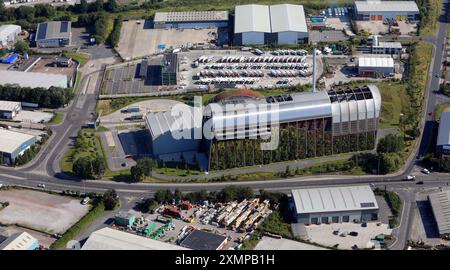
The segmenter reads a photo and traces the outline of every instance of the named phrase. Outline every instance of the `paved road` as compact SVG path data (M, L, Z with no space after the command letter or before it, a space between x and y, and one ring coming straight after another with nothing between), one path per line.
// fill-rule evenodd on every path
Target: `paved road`
M100 74L95 91L84 93L80 91L70 107L66 109L66 116L64 122L60 125L52 128L54 135L35 160L25 167L20 169L8 168L0 168L0 177L4 184L10 184L36 187L38 183L45 183L47 189L60 191L69 189L84 192L100 192L112 188L116 189L121 196L139 196L152 195L156 189L169 188L173 190L177 188L184 191L196 191L204 189L217 190L229 185L237 185L248 186L256 190L261 189L282 191L287 192L294 188L316 186L321 186L373 183L381 186L385 185L396 189L410 189L411 191L404 191L398 192L406 202L400 227L394 231L399 238L392 248L399 249L403 247L408 236L413 208L411 203L412 193L425 187L447 186L450 181L450 176L445 174L434 174L430 176L418 176L416 181L424 181L424 185L420 186L401 180L412 171L416 160L410 160L402 174L395 176L374 176L362 177L340 176L325 176L301 177L289 179L268 181L256 181L232 183L207 183L191 184L169 183L147 183L131 184L102 181L80 181L69 177L59 172L59 160L70 145L72 138L76 136L80 128L84 123L92 118L91 112L95 112L95 105L99 87ZM446 23L439 23L439 29L436 38L428 37L423 39L435 45L431 76L427 90L427 98L426 109L424 113L425 125L420 146L417 151L421 155L426 150L432 136L429 126L433 119L425 113L434 110L435 106L443 100L433 90L439 89L439 78L434 77L434 74L440 74L443 52L443 45L446 36L447 28ZM93 72L83 75L83 85ZM102 72L99 66L95 72Z

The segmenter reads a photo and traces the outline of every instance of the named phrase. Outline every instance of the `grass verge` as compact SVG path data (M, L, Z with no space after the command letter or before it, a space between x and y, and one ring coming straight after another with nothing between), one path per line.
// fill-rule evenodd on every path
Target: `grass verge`
M449 103L445 103L441 104L436 108L435 113L435 120L439 122L441 114L445 109L450 108L450 101Z
M64 114L57 112L53 112L54 115L52 119L48 123L48 125L57 125L61 123L64 117Z
M63 56L70 58L71 58L76 61L82 66L90 59L90 54L79 52L72 52L64 51L63 54Z

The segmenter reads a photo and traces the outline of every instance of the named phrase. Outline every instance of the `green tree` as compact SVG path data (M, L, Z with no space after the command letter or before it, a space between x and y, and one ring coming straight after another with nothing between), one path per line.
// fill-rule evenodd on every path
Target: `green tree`
M115 190L113 189L109 190L107 190L104 194L102 199L105 206L105 210L113 210L119 203L119 199Z
M163 190L157 190L154 195L154 199L159 203L163 203L168 201L172 198L171 197L170 193L171 194L170 190L166 189L161 189Z
M384 174L393 172L400 168L400 167L403 163L403 158L402 160L401 156L396 153L381 153L377 155L380 160L380 173Z
M377 152L380 153L398 153L404 150L404 141L402 136L391 134L390 134L385 137L381 139L380 140L377 147Z
M144 173L141 167L137 166L132 166L130 170L131 178L133 182L142 182L144 178Z
M86 13L88 10L88 5L87 0L81 0L79 5L78 3L75 7L76 12L81 13Z
M14 47L14 51L18 53L23 54L27 53L29 50L29 46L26 42L19 40L15 43Z
M85 156L84 157L80 157L74 161L72 170L75 175L80 177L84 179L92 179L93 177L93 171L92 162L90 158Z
M105 4L105 10L111 12L116 12L118 9L118 5L116 1L117 0L108 0Z
M106 167L105 160L101 157L98 154L92 161L92 165L93 173L94 177L98 179L102 177L104 175Z

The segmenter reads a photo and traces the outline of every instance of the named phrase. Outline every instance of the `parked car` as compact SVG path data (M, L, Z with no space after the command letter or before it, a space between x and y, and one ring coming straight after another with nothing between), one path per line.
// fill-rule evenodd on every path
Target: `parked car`
M424 168L420 171L425 174L430 174L430 171L428 169Z
M43 183L39 184L36 186L40 188L45 188L45 184L41 184Z
M423 181L419 181L415 184L421 185L425 183Z
M354 236L354 237L358 236L358 232L354 231L353 231L349 233L350 236Z
M363 227L367 227L367 223L365 222L364 222L360 225Z
M89 197L85 197L81 202L82 205L86 205L90 200L90 198Z

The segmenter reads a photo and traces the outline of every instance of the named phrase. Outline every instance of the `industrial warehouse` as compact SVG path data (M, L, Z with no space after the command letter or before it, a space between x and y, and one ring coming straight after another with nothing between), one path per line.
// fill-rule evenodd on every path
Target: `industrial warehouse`
M71 41L71 21L52 21L50 22L40 23L38 26L35 39L36 45L38 47L61 47L65 46L70 45Z
M370 0L365 1L355 1L355 13L357 20L383 21L386 19L392 20L415 21L419 20L420 11L415 1L390 1Z
M6 101L0 101L0 119L14 119L14 118L22 109L21 103L20 102Z
M358 58L358 72L359 76L380 77L394 76L394 61L392 57L388 56L382 57L384 56L362 56Z
M308 224L321 224L351 222L364 222L378 220L378 205L374 194L369 186L347 186L345 187L336 187L316 188L292 190L292 196L294 204L294 211L297 223Z
M188 29L192 28L196 29L205 28L213 28L228 27L229 16L227 11L190 11L188 12L156 12L154 19L154 28L171 28Z
M14 164L16 158L23 154L30 146L36 144L37 140L36 136L26 134L18 132L8 130L1 128L0 131L0 164Z
M12 235L3 241L2 242L0 237L0 250L35 250L39 248L39 241L28 233L26 232L22 232L24 233L17 233Z
M211 122L210 139L188 139L178 140L173 136L176 131L175 118L159 113L150 113L147 117L147 123L152 138L153 148L158 150L159 159L165 154L171 154L178 157L183 151L193 151L197 149L199 155L207 157L208 163L200 167L206 167L210 170L217 170L237 167L250 166L297 159L330 155L355 151L373 149L376 138L381 107L381 97L378 88L372 85L362 87L339 89L332 89L328 92L322 91L316 92L287 94L282 96L260 97L257 93L253 94L251 90L237 90L219 98L213 98L215 102L208 104L203 113L203 127L206 123ZM271 118L277 116L276 122L280 124L279 145L274 151L261 151L261 144L266 143L271 136L272 128ZM184 115L181 127L192 134L198 127L193 120L189 121L190 116ZM267 106L267 110L257 112L257 116L251 116L245 108L248 104L259 106ZM241 109L229 108L230 103L243 105ZM223 110L218 115L212 108L218 106ZM164 149L159 146L161 142L166 142ZM191 162L200 161L198 156ZM182 143L183 147L177 148Z
M47 89L51 87L57 87L66 88L72 86L72 81L69 81L66 75L60 74L56 74L36 72L26 72L6 70L0 70L0 85L17 85L21 87L42 88Z
M299 44L308 43L308 32L303 5L282 4L269 6L252 4L248 5L236 6L235 10L234 35L234 43L238 45L278 44Z
M444 190L444 191L432 193L428 197L437 226L440 237L450 236L450 190Z
M437 152L444 154L450 154L450 110L446 110L441 113L439 124L438 134L437 141Z

